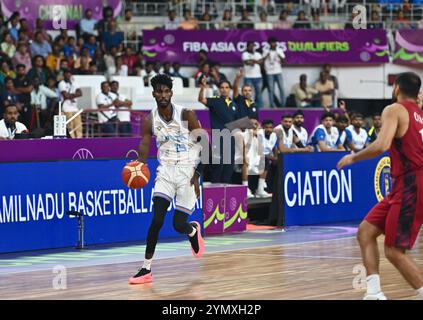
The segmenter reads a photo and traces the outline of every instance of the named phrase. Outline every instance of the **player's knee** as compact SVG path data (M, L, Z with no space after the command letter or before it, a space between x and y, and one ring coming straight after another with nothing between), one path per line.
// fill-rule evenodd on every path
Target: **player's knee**
M404 254L404 251L394 247L385 246L385 255L386 257L391 263L395 265L396 263L400 261Z
M376 237L375 236L368 227L368 225L363 223L359 226L356 237L360 245L365 245L369 243L370 242L375 241Z
M173 222L173 226L176 231L180 233L186 233L187 231L187 225L188 215L184 213L177 211L175 211L174 216Z

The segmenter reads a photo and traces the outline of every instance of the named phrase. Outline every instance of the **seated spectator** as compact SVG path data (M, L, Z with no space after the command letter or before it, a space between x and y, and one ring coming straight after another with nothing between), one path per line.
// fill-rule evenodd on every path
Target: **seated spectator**
M346 140L346 144L350 150L356 153L360 151L369 145L369 137L365 129L363 129L363 116L357 113L352 115L351 120L351 125L346 128L346 134L347 138Z
M318 91L314 88L308 85L307 82L307 75L303 74L301 75L300 76L300 80L299 84L295 85L293 89L293 92L295 96L295 99L297 108L302 107L311 107L312 105L314 95L318 94Z
M14 55L16 51L16 48L14 42L10 33L8 32L6 32L3 37L3 41L0 46L0 53L2 57L3 58L8 60L13 58Z
M31 70L30 69L28 73L28 77L32 82L35 77L39 78L42 84L46 84L48 79L52 74L48 68L47 69L45 65L44 58L41 56L35 56L33 66Z
M73 79L71 71L69 69L64 71L64 79L59 83L58 87L60 91L62 99L62 110L65 115L67 120L73 117L78 111L78 105L76 99L82 96L82 92L78 84ZM83 136L82 119L80 114L69 123L68 122L67 128L72 138L82 138Z
M198 30L199 28L198 22L196 18L192 17L190 10L184 10L184 15L183 13L184 19L179 26L179 29L186 30Z
M60 66L60 61L65 58L65 57L58 44L54 44L53 47L53 51L47 56L46 61L46 66L53 72L58 71Z
M100 74L97 69L97 66L95 61L90 61L88 65L88 69L82 69L78 70L78 74L83 75L98 75ZM101 75L104 75L104 73L101 73ZM85 62L84 63L85 65Z
M227 9L225 10L224 10L222 18L220 22L219 23L219 28L223 30L229 30L234 29L236 28L236 24L233 21L232 14L231 10Z
M162 69L161 61L159 60L155 60L154 62L154 66L153 69L156 74L162 73L161 72L161 67Z
M238 29L253 29L254 27L254 23L249 17L249 12L245 7L242 11L241 15L241 19L238 21L237 26Z
M132 21L133 14L132 10L128 8L129 9L125 9L125 12L124 19L121 23L120 21L118 29L120 31L124 34L124 38L128 41L127 46L132 46L134 47L137 40L137 24Z
M129 75L133 75L134 73L134 66L137 60L137 58L133 51L132 47L127 47L126 46L124 55L122 57L122 63L128 67L128 73Z
M117 31L116 21L111 21L108 26L108 31L101 33L100 38L101 38L101 42L102 50L105 52L110 51L112 47L116 47L119 51L121 51L123 44L124 36L123 32Z
M378 12L374 10L374 11L371 12L371 16L370 23L368 23L368 29L383 29L383 24L381 20Z
M321 105L327 112L332 106L333 108L333 96L335 88L334 82L328 78L330 78L329 72L323 71L320 73L320 77L319 79L316 83L315 85L315 89L320 93L321 99Z
M9 77L13 79L16 78L16 74L11 67L11 66L8 61L4 61L1 63L0 78L0 83L4 83L4 79Z
M109 82L105 81L101 83L101 92L97 95L96 102L97 107L99 110L98 116L98 120L101 126L101 131L104 137L110 137L117 136L118 128L118 122L116 110L116 107L119 106L119 101L110 94L110 87Z
M3 118L0 122L0 140L12 140L15 138L16 134L20 134L28 131L27 127L22 123L18 121L19 116L19 112L17 106L13 104L10 104L4 108Z
M5 110L4 108L9 105L12 104L17 106L19 112L21 112L23 108L23 105L19 102L18 93L17 93L15 88L14 87L14 80L11 78L5 78L4 81L4 86L3 90L0 91L0 114L2 114Z
M92 60L91 56L90 58L89 49L87 48L83 48L81 52L81 56L76 60L74 64L74 68L79 70L80 71L84 71L88 70L89 64Z
M154 70L154 63L150 61L149 60L146 64L145 69L145 75L143 76L144 82L145 87L150 86L150 81L156 74L156 72Z
M92 18L92 10L90 9L86 9L85 12L85 16L80 22L80 36L82 36L86 40L88 36L93 35L94 35L95 31L95 27L97 22L96 20Z
M184 87L188 87L189 85L189 79L185 75L181 73L180 68L181 68L181 64L177 62L174 62L172 66L173 68L172 78L173 77L177 77L182 79Z
M73 37L68 37L68 42L63 45L62 49L63 55L64 53L65 58L67 58L69 62L69 67L73 68L74 64L74 63L77 59L80 53L80 49L77 45L76 43L76 39ZM94 49L93 56L95 51ZM95 37L94 40L95 42Z
M7 23L7 28L14 42L18 40L18 32L20 29L20 22L19 24L20 17L20 13L18 12L13 12Z
M202 79L205 78L206 86L207 88L211 88L213 85L213 81L211 75L210 65L206 62L201 65L199 70L195 73L193 77L195 78L196 82L196 86L199 87Z
M268 18L267 14L265 11L261 11L259 16L260 18L260 22L256 22L253 27L257 30L269 30L273 29L273 24L269 22L268 22L267 18Z
M274 29L291 29L293 24L292 23L291 21L288 21L289 12L287 10L283 10L280 12L279 19L274 25Z
M19 64L21 64L25 65L26 69L26 70L30 70L32 66L31 57L28 51L28 48L26 44L22 42L18 42L18 49L16 53L14 55L12 59L12 62L15 67Z
M212 18L210 14L206 12L206 13L203 14L199 20L200 21L199 26L200 29L205 30L213 30L215 29L215 25L212 23Z
M123 63L123 59L121 55L117 55L115 59L115 65L110 67L107 72L109 77L112 76L128 76L128 66L124 64Z
M311 135L311 143L315 151L323 152L346 151L340 140L339 130L334 126L334 121L335 117L333 113L329 112L325 112L321 118L321 124L316 127L313 131Z
M144 58L142 53L141 51L136 54L136 60L133 66L133 75L144 77L145 76L144 63Z
M115 105L117 109L118 127L119 136L124 137L128 137L132 136L131 115L132 102L124 95L119 93L119 81L111 81L110 84L110 95L114 101L118 101Z
M102 52L101 48L97 48L95 52L95 54L93 60L96 63L97 67L97 71L100 73L105 73L107 70L107 68L105 60L103 56L103 52Z
M172 76L172 72L173 73L171 69L172 69L172 64L169 62L167 61L163 63L163 69L162 73L168 75L168 76Z
M64 71L68 69L70 69L69 62L67 59L61 59L59 69L58 71L54 72L54 76L55 76L57 82L59 82L63 80L64 78Z
M28 20L25 18L21 18L19 21L20 27L19 32L21 32L26 36L29 38L27 38L28 40L33 38L34 35L32 31L30 30L33 29L29 27ZM18 39L19 37L19 33L18 34Z
M56 92L41 84L40 79L35 77L32 84L33 85L33 89L30 94L30 103L33 108L37 114L37 127L46 128L47 123L51 122L55 109L54 110L55 104L53 103L48 104L48 99L55 100L57 99L57 94Z
M323 29L320 20L320 15L318 11L314 11L316 12L313 12L312 16L311 29Z
M228 80L225 74L221 73L219 69L220 69L220 64L217 62L216 62L211 65L210 76L211 74L213 84L217 87L218 87L219 83L221 83L223 81L228 81Z
M100 35L104 32L109 31L109 27L114 18L113 15L113 8L109 6L105 6L107 7L103 7L103 19L102 19L96 24L96 28L97 30L99 35Z
M301 10L298 14L297 19L294 24L293 27L295 29L311 29L311 26L309 21L306 17L306 16L305 12Z
M103 58L105 63L106 69L107 70L110 68L115 67L115 57L116 57L118 52L118 48L115 46L113 46L110 51L108 51L105 53Z
M394 27L397 29L410 29L411 27L411 21L406 17L404 11L399 9L397 17L394 21Z
M89 37L88 35L88 42L84 43L82 50L83 49L87 49L90 57L93 58L97 49L98 45L97 44L96 38L94 35L90 35Z
M346 29L355 29L353 23L354 20L357 15L358 17L359 12L353 11L351 15L351 20L346 23L344 27Z
M179 27L181 23L181 21L176 16L176 10L172 9L168 11L168 16L166 20L164 28L167 30L177 30Z
M42 32L38 30L35 34L35 38L33 42L31 43L30 48L32 56L36 56L39 55L45 58L52 52L52 49L50 45L45 38Z

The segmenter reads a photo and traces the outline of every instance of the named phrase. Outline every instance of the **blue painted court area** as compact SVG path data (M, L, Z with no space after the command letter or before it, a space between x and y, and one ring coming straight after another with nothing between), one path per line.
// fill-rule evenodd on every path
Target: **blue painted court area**
M25 252L0 255L0 276L15 273L50 269L58 265L62 265L68 268L73 267L91 266L142 261L144 256L145 243L123 243L118 245L89 247L83 250L77 250L73 248ZM356 223L338 225L289 227L282 233L280 229L266 230L254 230L241 233L210 236L206 237L206 250L205 254L209 254L244 249L283 245L290 245L298 243L317 242L343 238L354 237L357 229ZM159 242L156 251L155 259L163 259L186 256L192 256L188 241L179 239L174 241Z

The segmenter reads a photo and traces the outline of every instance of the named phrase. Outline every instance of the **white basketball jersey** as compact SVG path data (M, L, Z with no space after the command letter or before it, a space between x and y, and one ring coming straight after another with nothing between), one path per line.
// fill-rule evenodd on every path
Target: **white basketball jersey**
M306 146L308 141L308 133L306 129L302 127L299 128L300 130L294 126L292 126L292 128L296 134L303 145L304 146Z
M368 133L362 128L360 128L360 132L358 133L355 131L354 126L351 125L346 128L351 134L352 142L355 146L356 148L360 150L364 149L365 146L368 141Z
M278 129L282 131L283 139L283 143L286 148L291 148L293 145L293 140L294 134L293 136L293 131L292 126L288 131L288 133L286 133L286 132L282 125L279 125L275 127L275 130Z
M172 119L167 121L161 117L156 106L151 112L152 116L153 133L156 137L156 140L158 151L157 157L160 164L165 165L194 166L198 163L201 146L190 139L190 133L186 123L183 122L183 113L184 107L178 105L172 104L173 112Z

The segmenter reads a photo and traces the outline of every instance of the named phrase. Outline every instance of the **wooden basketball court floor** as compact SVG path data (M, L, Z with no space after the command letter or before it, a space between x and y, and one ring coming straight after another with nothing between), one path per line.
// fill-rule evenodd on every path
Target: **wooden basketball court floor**
M206 254L200 260L191 256L188 240L180 240L159 243L153 265L154 283L131 286L127 281L138 269L143 258L144 244L128 244L111 247L95 247L81 251L66 249L0 255L0 290L2 299L180 299L258 299L322 299L326 300L345 299L361 299L365 291L353 285L354 279L359 275L352 272L361 264L359 248L355 237L356 227L352 225L335 226L291 227L284 234L279 230L259 230L230 235L206 237ZM383 290L389 299L415 299L415 292L383 256L383 237L379 243L381 251L381 279ZM423 271L423 240L420 238L411 254ZM65 279L60 288L52 286L59 274ZM60 269L59 273L54 273L54 267Z

